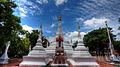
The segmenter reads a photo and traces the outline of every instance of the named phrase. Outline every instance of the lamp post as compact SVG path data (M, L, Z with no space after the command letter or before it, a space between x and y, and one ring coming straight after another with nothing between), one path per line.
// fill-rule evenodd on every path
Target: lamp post
M117 61L118 61L117 57L115 56L113 52L114 52L114 48L112 43L111 40L110 36L110 32L108 28L107 21L105 21L107 31L109 39L109 47L111 54L110 58L111 64L115 64L112 62Z

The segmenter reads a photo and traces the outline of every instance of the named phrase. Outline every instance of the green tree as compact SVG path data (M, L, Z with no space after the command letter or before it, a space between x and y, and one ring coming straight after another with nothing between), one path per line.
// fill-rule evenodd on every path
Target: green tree
M8 0L0 0L0 2L8 2Z
M30 46L30 42L29 38L22 38L23 43L25 47L25 53L27 54L29 52L29 48L31 45Z
M32 30L32 32L31 33L27 32L26 33L26 38L29 38L30 42L32 48L36 45L38 37L39 37L39 33L38 30Z
M19 37L15 37L14 41L13 39L12 41L9 49L8 52L9 57L21 57L26 54L25 51L25 46L21 38Z
M20 52L21 52L22 47L19 46L24 46L20 44L22 44L22 41L18 35L21 33L22 27L20 24L21 23L20 19L21 18L14 15L13 14L14 10L12 9L14 9L18 6L14 3L16 2L10 1L8 0L7 2L1 1L0 4L0 22L2 22L2 24L0 24L0 51L3 53L5 49L5 45L7 41L11 41L10 50L9 48L8 54L9 52L11 56L12 54L12 56L18 54Z
M39 31L37 30L32 30L32 32L31 33L27 32L26 33L26 37L30 39L30 43L32 48L36 45L38 37L39 37ZM45 49L47 46L47 41L49 46L49 42L45 36L42 36L42 45Z
M74 44L73 42L72 48L76 48L78 43L78 42L77 40Z
M115 51L116 50L120 55L120 41L113 41Z
M50 44L46 37L44 36L42 36L42 45L45 49L46 48L48 47L46 46Z
M29 51L29 49L30 43L29 38L24 38L16 37L15 40L13 40L11 44L13 45L10 45L10 47L8 53L9 57L21 57L21 59L23 55L27 55Z
M106 28L100 28L95 30L94 30L90 32L87 32L89 33L85 35L83 39L83 41L85 45L85 46L89 47L90 52L93 51L99 50L100 53L101 51L104 55L104 48L108 48L109 44L109 41L107 32ZM110 32L111 39L112 41L115 40L115 35L112 34L112 28L109 28Z
M118 20L119 24L120 22L120 17Z

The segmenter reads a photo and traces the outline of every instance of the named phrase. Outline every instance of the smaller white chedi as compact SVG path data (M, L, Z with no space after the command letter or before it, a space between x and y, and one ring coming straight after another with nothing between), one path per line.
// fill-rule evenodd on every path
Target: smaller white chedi
M20 66L46 66L48 62L47 59L48 61L48 56L45 51L45 50L42 45L42 39L41 41L42 33L42 24L40 27L41 31L40 29L40 35L38 39L35 47L33 47L33 50L29 52L30 53L26 56L23 56L23 60L20 64Z
M87 48L84 46L83 41L80 35L80 27L78 24L78 42L77 46L73 52L73 54L70 59L67 60L71 62L70 63L74 66L72 67L99 67L99 64L96 63L96 57L91 56L91 54L89 52L88 48Z

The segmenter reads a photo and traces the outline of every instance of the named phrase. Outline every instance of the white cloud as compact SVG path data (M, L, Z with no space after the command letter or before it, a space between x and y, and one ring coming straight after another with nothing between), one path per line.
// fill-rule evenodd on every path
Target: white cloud
M80 17L81 18L75 18L75 22L79 22L84 20L84 19Z
M120 16L119 9L120 11L120 6L119 8L120 4L117 3L120 3L120 1L118 0L91 0L91 3L90 1L86 1L86 0L82 2L78 0L79 1L75 4L79 5L75 7L74 6L71 13L79 16L81 15L85 15L82 17L85 19L93 17L93 16L98 17L104 17L112 19L118 18Z
M34 14L38 15L42 14L42 11L40 7L38 7L38 5L34 2L27 0L15 0L15 3L19 6L14 10L16 10L14 14L23 18L26 17L27 17L28 14L32 15L36 15ZM46 1L48 0L43 0L44 3L48 2Z
M110 20L103 18L98 19L93 17L92 19L88 20L85 21L84 24L87 28L91 28L102 27L100 26L105 25L105 21L107 20L108 21Z
M20 15L22 18L27 16L26 15L25 13L24 13L20 13Z
M44 4L48 3L48 0L36 0L36 2L38 2L40 4Z
M78 40L78 32L76 31L72 32L69 32L65 34L64 38L65 40L63 41L70 41L72 37L72 39L73 43ZM54 37L51 36L49 37L48 38L49 42L56 41L56 36L52 36ZM82 39L86 33L84 32L80 32Z
M71 10L70 9L66 7L67 8L62 9L66 11L67 11Z
M64 3L67 3L68 0L55 0L56 7L57 6L58 6Z
M52 16L52 18L55 22L56 21L58 20L57 16Z
M66 33L66 36L69 37L78 37L78 33L79 32L76 31L72 32ZM83 38L86 33L84 32L80 32L81 37Z
M25 30L29 32L32 32L33 28L27 25L23 25L22 27L24 31Z
M76 31L72 32L70 32L66 33L64 38L65 38L66 41L70 41L72 38L73 43L74 42L78 40L78 32ZM84 32L80 32L81 37L83 38L86 33Z
M51 28L55 27L55 24L53 24L52 23Z
M116 38L117 41L120 41L120 35L117 35Z
M47 38L49 42L56 41L56 37L55 36L53 37L51 36Z
M48 30L45 32L50 33L52 32Z
M24 9L20 7L19 10L24 13L25 13L25 10Z
M27 12L25 8L23 7L24 8L20 7L18 8L20 12L20 17L22 18L28 16L26 14Z

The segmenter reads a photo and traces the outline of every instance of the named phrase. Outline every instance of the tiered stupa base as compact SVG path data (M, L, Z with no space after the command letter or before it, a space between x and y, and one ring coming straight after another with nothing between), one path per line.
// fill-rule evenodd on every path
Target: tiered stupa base
M23 62L19 64L21 65L19 66L45 66L46 64L44 60L46 59L39 57L26 56L23 57Z
M91 55L88 50L89 49L85 47L82 40L80 39L79 38L77 46L78 44L77 48L76 46L74 53L73 51L73 54L70 59L67 60L71 63L71 65L74 67L99 67L99 64L96 63L96 57L91 56Z
M67 60L72 64L73 67L99 67L99 66L96 62L96 58L94 57L74 57L74 60L70 59Z
M35 47L33 47L33 50L29 52L28 56L23 56L23 60L20 64L20 66L46 66L49 61L47 61L48 58L44 48L43 49L42 45L41 41L42 43L41 39L38 39L37 43Z
M69 67L69 65L67 64L51 64L51 67Z

